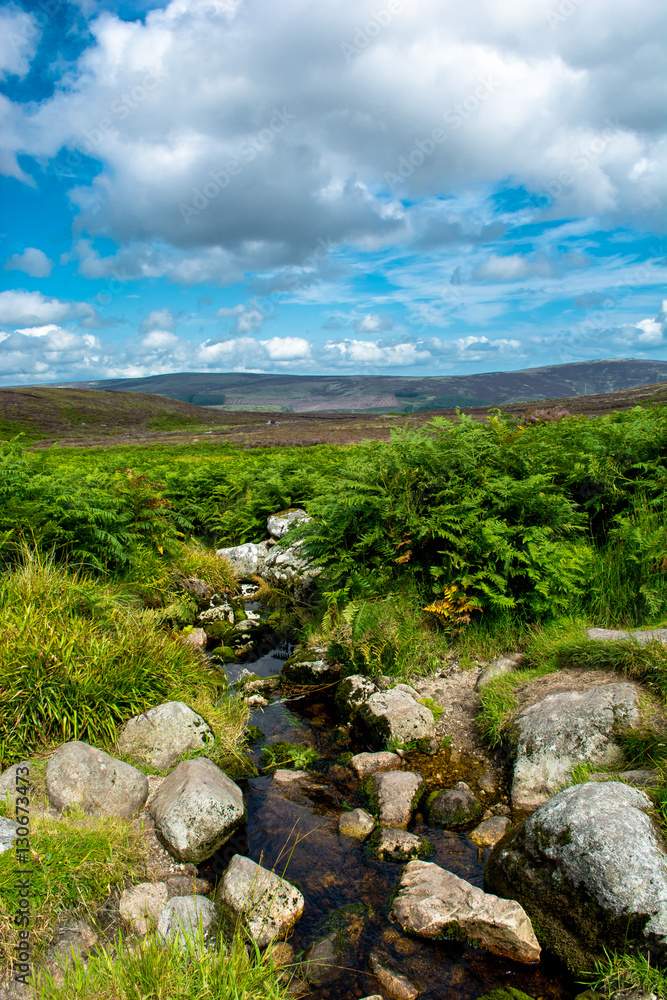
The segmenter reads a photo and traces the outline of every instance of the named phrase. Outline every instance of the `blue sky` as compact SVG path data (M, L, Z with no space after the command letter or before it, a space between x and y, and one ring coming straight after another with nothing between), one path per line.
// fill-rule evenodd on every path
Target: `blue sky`
M346 0L179 0L160 5L149 0L18 0L0 7L0 112L3 127L0 322L0 385L140 376L173 371L250 371L307 374L463 374L612 357L667 359L665 284L665 9L656 0L483 0L464 6L453 0L394 0L366 5Z

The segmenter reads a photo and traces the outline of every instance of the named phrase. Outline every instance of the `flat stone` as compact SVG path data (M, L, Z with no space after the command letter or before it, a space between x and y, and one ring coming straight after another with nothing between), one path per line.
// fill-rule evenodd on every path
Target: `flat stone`
M235 576L240 579L249 578L253 576L261 576L270 550L264 541L258 544L254 543L248 543L216 550L216 556L226 560L231 566Z
M222 926L229 936L233 936L240 921L259 947L265 947L277 938L287 937L302 915L304 907L304 897L293 885L247 858L240 855L234 855L219 885L215 898L220 909Z
M375 820L369 813L362 809L358 808L344 813L339 818L338 830L340 834L360 840L364 840L371 832L375 825Z
M169 898L168 886L163 882L157 883L142 883L131 887L123 892L119 901L119 913L124 922L129 925L137 935L144 937L150 929L156 927L163 909Z
M46 786L50 801L55 808L62 812L74 806L81 807L85 812L95 816L111 815L130 820L142 808L148 796L149 788L147 777L136 768L105 753L81 741L72 741L60 746L48 763L46 771Z
M405 771L392 771L372 774L367 780L367 788L372 805L377 811L380 824L384 827L406 828L420 798L425 785L423 777L417 773Z
M430 862L412 861L405 867L392 908L392 913L406 932L425 938L434 939L450 937L469 940L496 954L524 963L538 962L541 950L527 913L518 903L488 894L448 871Z
M480 801L476 798L467 784L461 781L456 784L453 788L434 792L429 798L427 805L430 825L452 828L467 825L482 817L483 807Z
M277 540L281 538L295 525L308 522L312 520L305 510L298 508L293 508L282 512L270 515L267 520L267 530L270 536Z
M189 951L188 944L197 943L201 925L204 947L213 947L217 936L218 920L217 909L212 901L202 896L190 897L178 896L170 899L162 909L157 927L157 933L166 942L176 942L183 952Z
M588 628L586 631L589 639L597 641L633 641L641 645L643 645L653 642L660 642L667 645L667 629L663 628L643 630L632 630L630 631L599 628Z
M378 691L378 687L371 678L361 675L351 675L343 679L336 690L335 703L340 718L345 722L349 722L353 720L361 706L367 701L370 696Z
M349 765L355 772L358 778L362 778L377 772L399 769L402 765L402 758L397 754L387 751L382 751L373 753L361 753L356 755L350 760Z
M242 792L238 786L207 757L180 762L164 780L148 807L154 821L158 838L170 853L180 861L199 862L209 857L225 843L236 829L245 821L246 816Z
M403 862L425 856L433 852L432 846L423 838L410 833L402 829L390 828L381 831L379 840L374 851L380 860Z
M18 836L17 830L19 825L16 821L6 818L0 816L0 855L14 846L14 842Z
M377 749L382 749L388 740L395 740L407 745L414 741L432 741L435 736L435 725L432 712L426 706L419 704L409 693L394 689L387 691L380 691L373 694L359 709L356 719L366 730L371 741Z
M397 1000L414 1000L418 997L419 991L413 983L404 975L394 970L386 963L381 961L377 953L372 951L369 957L369 967L382 987L389 995Z
M118 739L118 747L121 753L133 756L157 769L167 770L185 753L192 750L204 750L214 743L214 736L206 721L183 702L172 701L164 703L130 719L123 728Z
M587 782L564 789L543 805L491 854L484 874L495 890L519 900L539 924L547 947L572 969L591 968L595 958L601 957L603 947L623 951L630 931L634 950L643 943L659 963L667 957L667 855L664 842L651 817L652 803L646 792L618 782Z
M572 768L582 763L600 767L613 766L623 761L623 754L614 739L615 729L620 726L633 726L639 723L640 717L638 705L640 689L633 683L611 683L596 686L584 691L569 691L550 695L525 709L516 721L517 747L512 792L512 807L525 813L532 812L570 781Z
M476 690L482 690L493 680L497 677L516 671L526 660L525 654L516 653L506 656L502 656L495 659L481 672L476 684Z
M482 847L492 847L501 840L507 831L511 824L508 817L497 815L485 820L468 834L475 844Z
M307 771L303 770L294 770L285 768L281 768L274 771L272 775L272 783L277 786L282 787L288 787L310 778L311 777Z

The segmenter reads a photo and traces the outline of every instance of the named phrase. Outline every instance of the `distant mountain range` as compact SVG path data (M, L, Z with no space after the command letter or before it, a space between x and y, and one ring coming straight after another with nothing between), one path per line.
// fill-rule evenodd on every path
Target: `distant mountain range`
M137 378L51 384L55 387L114 390L157 394L192 404L227 410L271 410L287 412L361 411L368 412L413 412L425 409L497 405L614 392L652 383L667 382L667 362L631 359L609 359L533 368L511 372L496 372L470 375L423 377L385 376L331 376L231 373L178 373Z

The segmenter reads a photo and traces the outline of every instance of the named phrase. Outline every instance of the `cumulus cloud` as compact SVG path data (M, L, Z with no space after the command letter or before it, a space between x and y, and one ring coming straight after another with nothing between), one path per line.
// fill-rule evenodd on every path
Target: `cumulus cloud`
M174 316L168 308L151 310L141 323L141 328L144 331L165 330L173 330L176 323Z
M48 258L44 252L36 248L28 247L21 253L14 254L9 258L5 264L5 270L19 270L33 277L47 277L51 272L54 263Z
M354 321L354 329L357 334L368 334L379 333L385 330L391 329L393 322L390 317L382 316L373 312L369 312Z
M40 33L34 16L24 11L11 3L0 9L0 79L13 74L23 78L28 71L40 37Z
M85 324L92 325L96 318L96 312L90 304L79 302L68 302L52 297L48 297L37 291L8 290L0 292L0 324L8 326L57 324L72 318L77 318Z
M100 355L101 345L97 337L91 334L70 331L55 324L48 324L40 326L22 328L10 333L0 334L0 367L5 376L38 377L43 380L50 376L55 379L61 374L74 372L83 378L97 376L97 366L102 360Z

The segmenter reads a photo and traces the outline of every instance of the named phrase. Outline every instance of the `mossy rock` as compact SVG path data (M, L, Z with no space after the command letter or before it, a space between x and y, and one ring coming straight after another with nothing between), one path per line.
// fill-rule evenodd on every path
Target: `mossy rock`
M519 990L512 987L505 987L490 991L478 1000L533 1000L533 998Z

